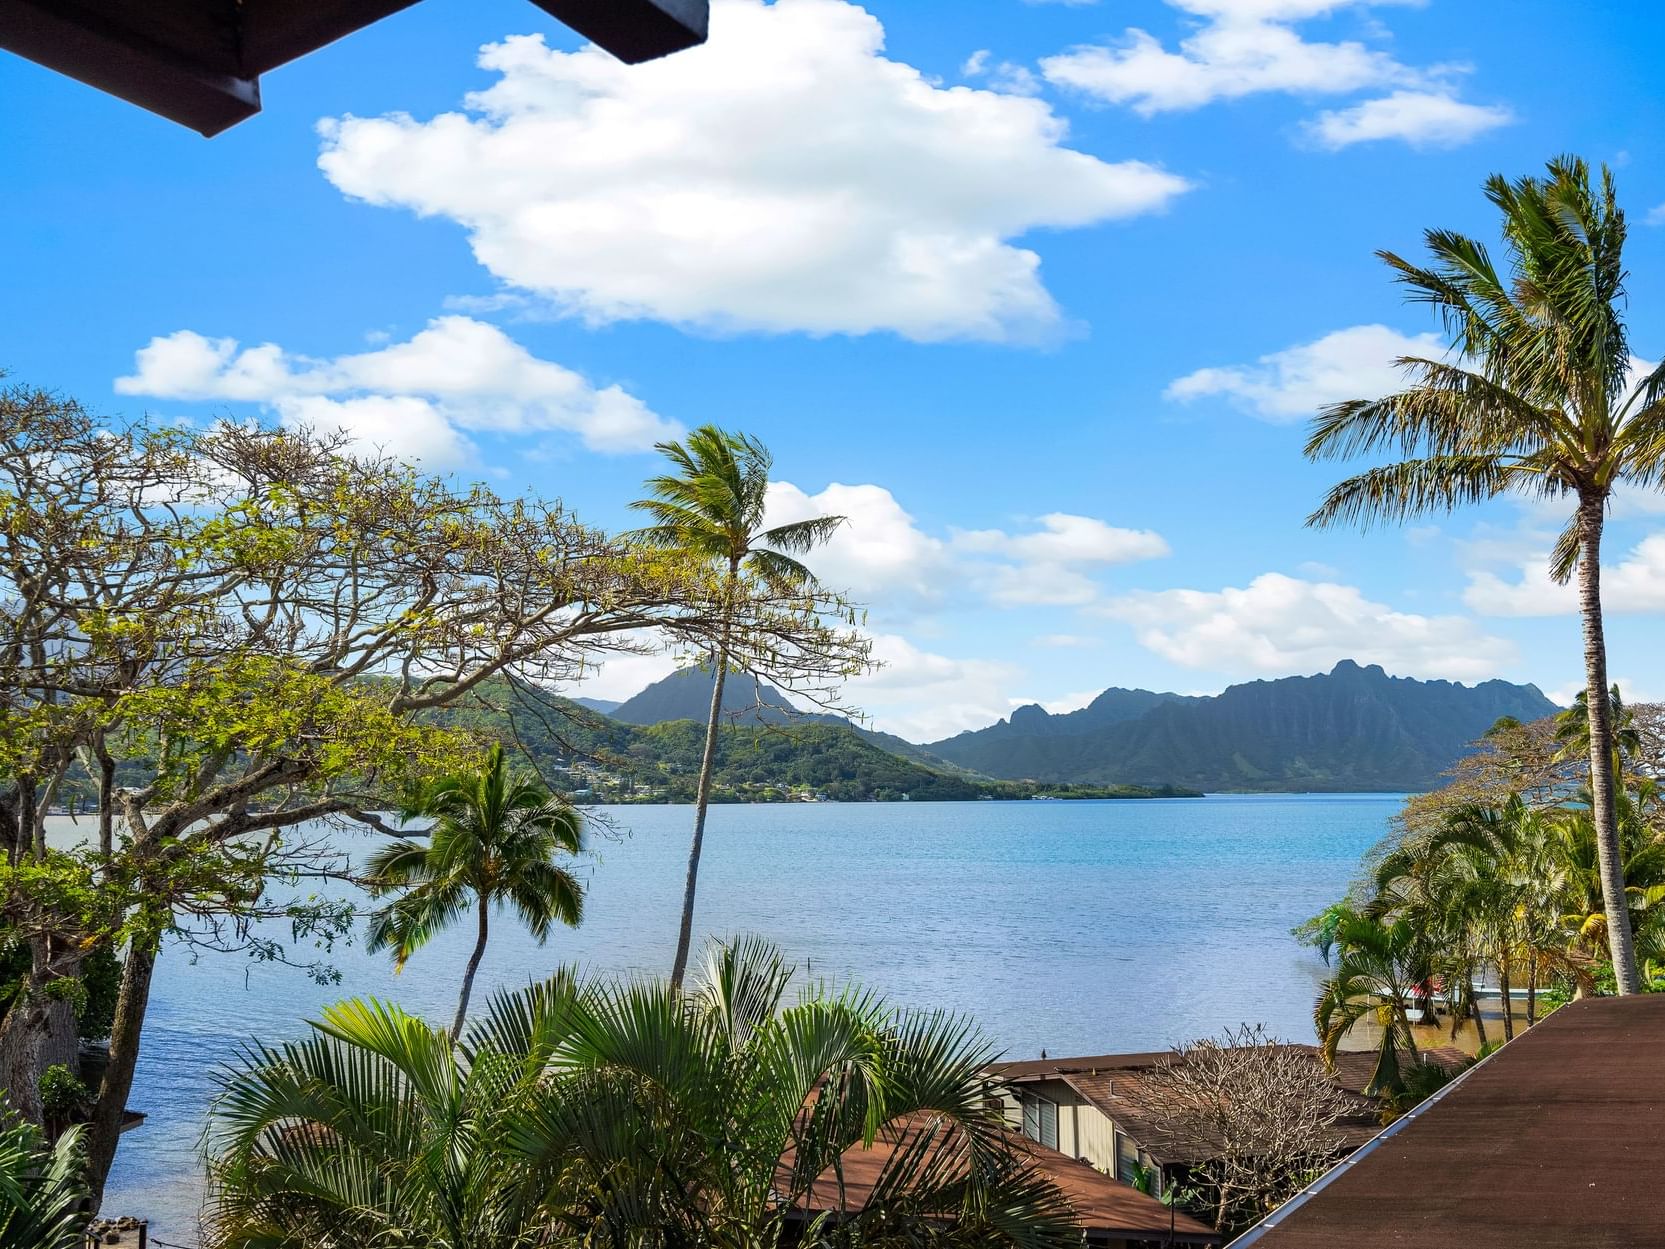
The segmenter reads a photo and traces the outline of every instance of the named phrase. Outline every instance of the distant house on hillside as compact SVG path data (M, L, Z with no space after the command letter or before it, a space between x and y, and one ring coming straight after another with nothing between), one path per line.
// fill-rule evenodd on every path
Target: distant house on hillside
M1108 1175L1130 1184L1142 1170L1150 1172L1154 1192L1160 1195L1192 1168L1210 1159L1199 1142L1175 1144L1163 1130L1154 1090L1155 1069L1174 1060L1172 1051L1159 1051L1001 1063L990 1069L1004 1087L1003 1099L1009 1124L1031 1141L1079 1160ZM1338 1126L1349 1151L1362 1146L1380 1130L1379 1102L1364 1094L1377 1058L1373 1052L1340 1053L1332 1080L1357 1102L1357 1113ZM1424 1052L1423 1059L1456 1068L1468 1060L1459 1050L1443 1048ZM1316 1045L1285 1046L1309 1054L1315 1064L1322 1062Z
M1587 999L1562 1008L1465 1073L1234 1242L1234 1249L1386 1249L1404 1246L1462 1245L1464 1249L1665 1246L1665 1204L1659 1193L1665 1171L1665 1135L1659 1130L1665 1101L1665 994L1633 997Z

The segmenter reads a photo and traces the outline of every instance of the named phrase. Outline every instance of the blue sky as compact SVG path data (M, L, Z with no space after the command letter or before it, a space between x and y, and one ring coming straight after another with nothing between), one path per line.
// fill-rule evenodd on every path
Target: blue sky
M17 378L69 391L113 418L239 415L345 425L365 441L435 468L564 499L592 523L622 528L659 436L711 420L759 434L776 452L779 516L842 511L851 521L819 566L866 604L884 670L848 691L880 727L927 739L988 722L1027 700L1067 709L1109 684L1210 692L1238 680L1321 670L1348 656L1420 677L1529 680L1562 697L1580 680L1572 602L1540 573L1556 517L1510 503L1387 533L1309 532L1301 523L1336 470L1301 460L1301 422L1315 404L1384 390L1387 360L1438 328L1388 283L1374 248L1414 253L1426 225L1494 235L1478 185L1490 172L1527 173L1567 149L1615 166L1631 223L1633 350L1647 360L1665 354L1665 226L1664 112L1650 83L1665 36L1665 12L1615 1L1568 10L1545 0L1105 0L1089 3L716 0L709 46L634 70L613 64L522 0L430 0L264 79L265 112L211 141L12 57L1 58L8 302L0 362ZM1656 614L1665 606L1665 498L1623 498L1609 538L1612 668L1634 697L1665 696ZM663 669L637 660L604 670L589 692L622 697Z

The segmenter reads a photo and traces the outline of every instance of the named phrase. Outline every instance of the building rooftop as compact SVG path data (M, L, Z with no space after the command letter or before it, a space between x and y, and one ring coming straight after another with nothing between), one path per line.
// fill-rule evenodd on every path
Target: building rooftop
M1028 1156L1058 1187L1075 1211L1089 1240L1164 1239L1170 1235L1170 1217L1175 1245L1219 1245L1219 1232L1182 1212L1172 1211L1154 1198L1085 1164L1012 1133L1007 1134L1013 1148ZM919 1129L909 1124L883 1130L871 1148L854 1147L844 1153L840 1167L844 1185L843 1209L861 1210L896 1151L911 1146ZM814 1213L840 1208L831 1170L816 1181L806 1205ZM952 1128L939 1147L953 1148ZM783 1169L791 1169L791 1154L782 1160Z
M1665 1109L1665 995L1583 1000L1563 1007L1453 1082L1324 1176L1318 1183L1233 1243L1246 1249L1374 1249L1453 1244L1469 1249L1518 1249L1522 1246L1571 1246L1598 1249L1665 1244L1665 1202L1659 1198L1665 1151L1659 1126Z
M410 6L415 0L0 0L0 47L211 136L260 110L260 75ZM532 0L538 7L628 63L649 60L705 41L709 0Z
M1155 1107L1154 1069L1175 1060L1172 1050L1035 1060L997 1064L990 1069L993 1076L1013 1084L1059 1079L1126 1131L1153 1157L1164 1163L1188 1163L1206 1159L1207 1149L1170 1141ZM1332 1078L1338 1086L1358 1099L1357 1113L1336 1126L1348 1150L1362 1146L1379 1132L1379 1103L1362 1092L1369 1082L1378 1056L1372 1051L1338 1053ZM1455 1069L1469 1060L1459 1049L1443 1047L1421 1052L1421 1059ZM1321 1062L1319 1048L1312 1045L1291 1044L1283 1047L1312 1055L1314 1063Z

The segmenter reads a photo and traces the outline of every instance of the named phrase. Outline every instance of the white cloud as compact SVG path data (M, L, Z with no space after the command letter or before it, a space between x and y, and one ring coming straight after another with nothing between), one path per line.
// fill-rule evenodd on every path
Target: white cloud
M1088 604L1102 596L1101 587L1085 570L1165 556L1170 548L1155 531L1117 528L1095 518L1055 512L1039 518L1039 528L1022 532L998 530L956 531L945 539L925 532L884 486L833 484L813 495L787 480L770 483L766 519L771 527L827 514L847 517L828 543L816 551L811 563L825 584L848 592L856 601L883 604L892 610L938 604L967 587L1000 606Z
M1571 614L1578 610L1575 584L1557 585L1548 574L1549 556L1545 549L1517 562L1512 580L1485 569L1471 571L1463 600L1473 610L1483 615L1513 617L1541 617ZM1603 611L1610 614L1654 613L1665 612L1665 533L1654 533L1644 538L1619 560L1604 562L1601 573Z
M135 354L135 372L114 382L117 393L181 400L220 400L258 404L275 412L286 425L344 429L362 445L438 466L464 464L474 455L468 432L569 432L592 450L607 452L641 451L680 429L618 386L596 387L577 372L534 356L495 326L454 314L438 318L407 341L325 360L290 354L274 343L243 348L231 338L209 338L188 329L157 337Z
M1384 97L1368 100L1344 109L1325 111L1305 125L1308 135L1321 146L1334 151L1357 143L1399 139L1415 147L1456 147L1489 130L1511 123L1515 117L1508 107L1478 105L1462 101L1443 91L1399 90Z
M1099 519L1065 513L1051 513L1040 517L1041 529L1023 534L1011 534L998 530L967 531L958 535L957 542L967 550L1001 553L1027 561L1070 564L1115 564L1162 557L1170 553L1167 542L1154 531L1116 528Z
M1331 332L1314 341L1262 356L1254 365L1202 368L1169 384L1164 393L1167 399L1184 402L1212 396L1226 396L1262 419L1280 423L1310 418L1323 406L1353 398L1370 398L1400 390L1404 380L1392 362L1403 355L1438 359L1446 356L1446 346L1437 334L1405 335L1381 325L1362 325Z
M1146 30L1131 26L1114 42L1079 46L1041 61L1042 75L1055 85L1075 89L1098 101L1129 106L1142 115L1199 108L1210 103L1272 92L1310 96L1347 94L1391 87L1390 95L1316 118L1307 128L1320 143L1331 149L1366 140L1396 138L1420 145L1460 143L1510 119L1508 109L1471 105L1458 100L1449 80L1460 68L1446 64L1424 69L1405 65L1383 50L1357 40L1329 42L1306 40L1296 25L1309 19L1415 0L1167 0L1192 20L1192 30L1173 49Z
M1648 210L1644 219L1646 224L1653 226L1665 224L1665 204L1659 204Z
M558 311L599 323L644 318L704 329L857 334L887 330L915 340L1028 340L1056 333L1061 314L1039 278L1039 256L1012 242L1035 229L1079 227L1159 210L1189 186L1184 179L1140 161L1108 162L1065 147L1068 126L1045 102L1004 91L938 86L911 66L881 56L885 32L876 18L845 0L716 0L709 44L659 61L628 67L593 47L570 53L548 49L539 37L515 37L484 48L479 63L500 76L492 87L467 97L464 110L421 120L403 114L324 121L320 168L348 196L461 223L481 264L504 282L547 299Z
M1514 647L1506 640L1481 632L1472 620L1459 616L1429 616L1403 612L1368 599L1355 587L1266 573L1244 586L1212 591L1183 589L1125 594L1104 605L1103 614L1132 625L1140 643L1162 657L1187 667L1224 671L1245 670L1277 675L1324 670L1343 658L1378 664L1396 675L1463 680L1488 679L1514 659Z
M1022 676L1021 669L1010 663L979 659L959 659L925 651L898 634L881 633L872 635L873 657L884 665L877 672L847 681L844 694L870 715L874 726L918 742L935 741L966 729L983 727L1008 714L1011 705L1006 693Z
M994 90L1008 94L1025 95L1036 95L1041 89L1040 79L1028 67L1008 61L991 63L991 53L986 48L975 52L962 64L961 73L965 79L986 79Z
M809 561L823 583L851 594L857 601L895 603L899 598L911 604L936 601L944 595L949 580L950 561L945 542L926 534L888 490L875 484L846 485L834 482L813 496L789 481L772 481L768 488L765 523L771 527L829 515L841 515L847 519Z

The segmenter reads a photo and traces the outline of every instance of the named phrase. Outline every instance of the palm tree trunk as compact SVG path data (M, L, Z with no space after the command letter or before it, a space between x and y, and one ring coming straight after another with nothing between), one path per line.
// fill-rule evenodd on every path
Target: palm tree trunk
M1640 993L1624 887L1622 853L1617 829L1614 786L1614 741L1600 590L1600 551L1606 499L1592 490L1581 497L1578 517L1580 550L1579 567L1579 605L1582 618L1586 674L1586 694L1590 740L1590 770L1592 812L1609 945L1619 995Z
M1513 1040L1514 1036L1512 1009L1511 983L1508 958L1506 954L1499 961L1499 986L1502 1003L1502 1017L1504 1038L1506 1042Z
M1473 1016L1478 1044L1479 1048L1483 1049L1488 1043L1486 1028L1484 1023L1482 1006L1477 996L1471 993L1469 1006Z
M478 932L476 944L465 971L457 1010L451 1031L452 1038L460 1037L465 1021L474 980L487 946L488 936L490 901L483 892L479 897L478 914Z
M1530 955L1527 1003L1527 1027L1529 1028L1535 1024L1537 1011L1538 966L1538 956L1535 949Z
M715 656L716 666L706 737L697 787L695 821L687 869L677 948L670 979L673 990L680 989L685 973L690 950L698 872L718 739L728 656L727 622Z

